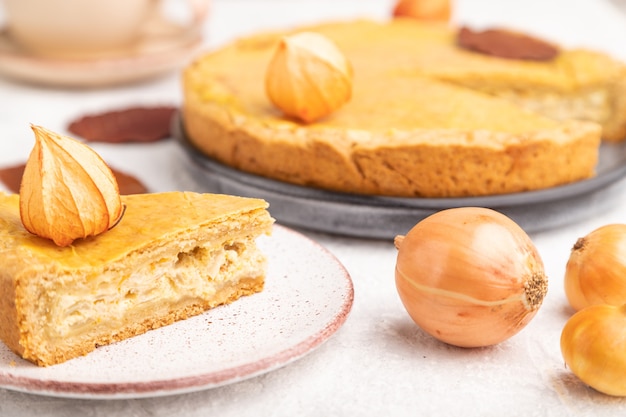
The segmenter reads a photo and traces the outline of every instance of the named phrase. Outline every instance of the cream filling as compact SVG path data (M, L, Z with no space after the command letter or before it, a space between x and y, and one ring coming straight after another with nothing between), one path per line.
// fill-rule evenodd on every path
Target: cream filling
M495 95L515 103L526 109L557 120L566 120L571 119L591 121L601 124L605 123L611 116L611 101L607 89L596 89L575 95L567 96L547 92L531 94L524 94L511 90L504 90L496 92Z
M252 241L225 245L217 249L198 246L170 257L148 260L131 268L120 269L113 267L87 277L75 276L68 280L69 285L64 285L52 292L47 292L45 304L47 308L45 332L47 340L57 340L76 337L96 328L100 331L114 331L133 321L133 317L143 318L169 312L179 304L191 300L210 300L224 286L248 277L258 277L266 260Z

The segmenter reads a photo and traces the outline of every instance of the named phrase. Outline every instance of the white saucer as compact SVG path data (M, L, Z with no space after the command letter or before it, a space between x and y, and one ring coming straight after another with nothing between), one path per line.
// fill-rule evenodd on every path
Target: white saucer
M141 39L133 48L121 50L115 55L96 59L76 60L51 58L32 55L15 44L5 30L0 30L0 75L25 82L51 86L76 87L101 87L133 82L155 77L184 66L187 62L198 50L202 43L202 35L188 36L172 39L166 39L157 37Z

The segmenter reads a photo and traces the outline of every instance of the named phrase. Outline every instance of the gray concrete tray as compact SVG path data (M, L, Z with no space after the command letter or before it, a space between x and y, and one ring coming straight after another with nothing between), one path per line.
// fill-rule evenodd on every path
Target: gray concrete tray
M626 175L626 144L605 144L601 146L596 176L590 179L566 185L543 190L501 195L461 198L404 198L357 195L327 191L287 183L236 170L213 160L196 150L185 136L184 128L178 118L174 123L174 135L183 149L183 163L188 172L188 177L197 191L232 194L266 199L270 204L270 211L279 223L316 231L359 237L389 239L399 234L404 234L420 220L442 209L467 206L479 206L495 209L510 217L529 233L562 226L586 218L610 207Z

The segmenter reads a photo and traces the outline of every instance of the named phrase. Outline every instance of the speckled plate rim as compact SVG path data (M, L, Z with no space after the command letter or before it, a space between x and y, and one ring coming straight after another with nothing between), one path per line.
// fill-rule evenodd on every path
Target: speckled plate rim
M0 388L33 394L55 397L89 399L121 399L155 397L200 391L238 382L278 369L310 353L331 337L345 322L350 312L354 298L354 287L349 273L336 257L317 242L291 229L276 224L271 237L266 238L265 244L259 244L268 257L269 269L265 289L260 293L245 297L230 305L218 307L203 314L97 350L89 355L47 368L40 368L20 358L0 342ZM260 357L253 355L259 348L250 348L242 362L236 366L204 372L202 368L197 369L191 365L195 372L170 378L150 379L149 375L141 381L128 381L131 372L145 371L141 369L120 369L118 379L99 382L90 381L94 372L115 367L116 350L121 350L119 344L124 343L130 350L139 339L161 331L159 336L174 341L180 332L176 327L198 320L220 320L214 316L227 317L233 309L245 310L246 306L270 303L259 308L277 309L273 304L282 301L276 299L270 281L280 279L282 284L290 287L281 289L305 298L298 303L291 303L291 310L285 310L286 314L302 316L310 320L297 323L303 327L310 326L310 331L298 338L290 341L272 354ZM316 279L315 267L297 261L305 258L326 270L322 279ZM81 364L75 366L80 360L103 368L82 369L90 376L81 381ZM278 315L272 322L262 320L268 327L287 317ZM109 351L100 358L90 361L90 357L105 349ZM158 344L153 351L142 352L147 356L160 354ZM310 291L322 291L317 298L306 298ZM282 251L289 255L278 262L275 256ZM73 366L74 373L65 375L65 368ZM179 349L196 349L186 345L181 341ZM210 343L229 343L228 340L211 340ZM206 338L212 337L211 333L207 332ZM268 345L273 338L267 337ZM196 352L200 357L205 352Z

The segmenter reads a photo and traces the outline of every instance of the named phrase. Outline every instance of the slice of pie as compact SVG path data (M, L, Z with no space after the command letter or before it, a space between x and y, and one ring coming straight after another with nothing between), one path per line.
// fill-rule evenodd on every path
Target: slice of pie
M26 231L20 220L18 195L0 194L0 339L18 355L41 366L53 365L87 353L99 346L109 344L181 320L262 290L266 271L266 259L255 243L258 236L270 233L273 221L263 200L221 195L180 192L121 196L126 209L123 218L115 227L100 235L74 241L71 246L59 247L49 240L33 235Z
M601 53L583 50L561 50L555 58L545 61L528 61L491 56L458 47L455 28L422 23L409 19L396 19L389 22L361 21L330 23L283 32L257 34L240 40L200 57L184 70L183 124L189 139L201 152L222 163L247 172L291 183L351 193L413 197L459 197L511 193L553 187L593 177L601 138L614 141L626 139L626 78L624 65ZM267 98L264 87L265 70L281 37L300 31L315 31L334 41L354 67L352 98L348 103L323 119L307 124L285 117Z

